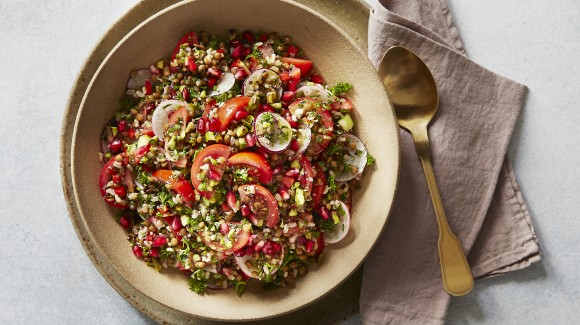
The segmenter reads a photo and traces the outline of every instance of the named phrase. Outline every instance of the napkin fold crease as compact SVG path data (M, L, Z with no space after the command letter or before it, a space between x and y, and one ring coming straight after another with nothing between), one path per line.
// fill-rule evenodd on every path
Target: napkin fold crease
M532 222L506 153L512 133L524 102L527 90L525 86L489 71L467 58L449 9L445 0L382 0L380 5L371 12L369 24L369 58L376 67L389 47L399 44L411 49L423 59L432 71L440 93L438 112L429 128L433 165L450 226L461 242L476 278L496 275L523 268L540 259L540 254ZM401 130L401 172L398 192L386 230L365 264L360 302L361 318L365 324L407 323L443 323L451 297L443 290L437 250L438 229L425 178L410 135Z

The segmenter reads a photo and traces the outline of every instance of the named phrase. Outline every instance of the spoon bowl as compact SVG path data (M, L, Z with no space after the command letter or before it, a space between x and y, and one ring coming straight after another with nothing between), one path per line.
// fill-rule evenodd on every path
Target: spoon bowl
M464 295L471 291L474 284L473 277L459 241L449 227L438 188L430 157L430 148L427 129L437 110L438 102L438 93L435 81L430 71L424 62L410 50L400 46L396 46L389 49L384 56L379 67L379 73L393 105L400 126L410 132L413 138L417 153L421 161L425 174L439 229L438 247L442 278L445 290L452 295L459 296Z

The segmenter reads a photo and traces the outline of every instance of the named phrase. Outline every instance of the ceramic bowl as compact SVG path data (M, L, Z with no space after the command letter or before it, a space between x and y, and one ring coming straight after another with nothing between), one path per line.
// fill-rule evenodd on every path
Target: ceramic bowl
M115 272L106 272L109 283L128 282L135 292L176 311L207 319L230 321L244 321L270 318L288 313L316 301L344 281L364 260L381 234L386 224L396 188L399 165L398 130L392 108L379 78L364 52L335 25L310 9L293 2L249 0L198 0L180 2L156 14L139 25L117 44L103 62L93 77L82 100L73 131L71 170L74 196L79 213L87 231L83 240L91 241L90 250L106 268L113 268ZM258 31L273 31L289 35L314 62L316 68L330 84L346 80L354 85L350 96L356 108L355 118L358 134L376 159L376 164L365 173L360 190L356 191L353 200L351 228L348 236L342 242L327 247L324 262L311 268L308 275L299 279L293 287L265 291L259 286L250 286L240 298L230 290L213 291L202 297L189 291L186 279L182 274L164 271L159 273L133 256L125 234L113 217L116 212L103 202L97 184L102 164L97 160L100 132L118 108L118 100L122 95L130 71L144 67L161 58L170 56L172 49L181 36L192 30L224 35L231 28ZM118 278L109 278L111 274L118 274ZM120 292L126 297L132 293Z

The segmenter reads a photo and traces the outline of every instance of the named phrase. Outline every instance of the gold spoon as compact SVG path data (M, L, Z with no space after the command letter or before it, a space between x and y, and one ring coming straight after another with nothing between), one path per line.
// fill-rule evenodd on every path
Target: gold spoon
M438 104L438 92L433 76L423 61L411 51L403 47L396 46L389 49L383 58L379 67L379 72L395 110L399 125L411 133L414 141L416 150L422 164L428 185L439 229L438 248L444 289L450 294L456 296L463 296L472 290L474 284L473 277L459 241L452 232L447 221L430 158L430 149L427 128L436 112Z

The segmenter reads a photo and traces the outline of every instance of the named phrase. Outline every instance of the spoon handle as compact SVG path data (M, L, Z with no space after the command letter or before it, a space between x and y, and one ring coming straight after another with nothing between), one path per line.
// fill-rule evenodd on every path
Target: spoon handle
M438 188L430 157L430 150L427 129L423 130L425 131L412 133L416 149L424 170L439 229L438 247L443 284L446 291L450 294L456 296L461 296L469 293L472 289L474 284L474 280L460 243L449 227Z

